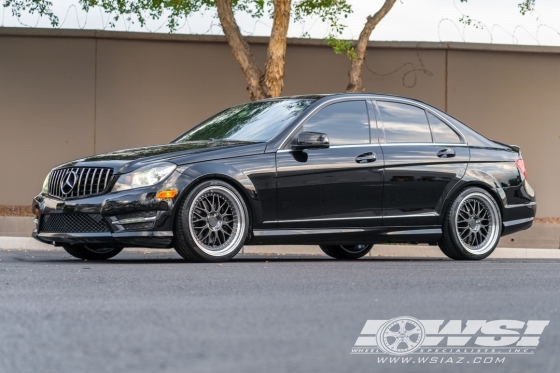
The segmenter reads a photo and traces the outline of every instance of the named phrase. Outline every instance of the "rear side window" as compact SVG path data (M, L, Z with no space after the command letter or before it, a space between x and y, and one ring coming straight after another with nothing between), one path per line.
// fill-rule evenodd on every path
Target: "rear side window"
M428 117L432 132L434 142L439 143L443 143L458 144L462 142L458 134L453 130L446 124L432 114L428 112Z
M366 103L365 101L347 101L329 105L321 110L310 118L303 126L303 131L310 132L317 132L326 133L329 138L330 145L366 144L370 142L369 127L369 120Z
M424 110L415 106L399 103L378 101L377 104L379 108L384 127L386 142L389 143L432 143L432 137L426 114Z

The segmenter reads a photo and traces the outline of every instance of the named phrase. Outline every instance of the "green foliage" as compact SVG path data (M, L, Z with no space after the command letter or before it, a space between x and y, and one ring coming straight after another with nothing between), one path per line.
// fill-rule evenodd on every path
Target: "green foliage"
M525 14L533 11L534 9L536 0L524 0L522 3L518 4L519 9L521 14L525 15Z
M518 4L518 7L521 14L524 15L531 12L535 9L536 0L523 0L522 2ZM460 21L465 24L469 25L473 24L473 20L469 17L464 15L463 16ZM460 0L460 2L466 3L469 1L467 0Z
M355 60L357 57L355 49L352 42L337 39L335 36L331 35L326 39L328 45L333 48L335 54L346 54L350 60Z
M294 19L298 21L310 16L318 16L323 22L328 23L332 31L339 34L345 29L346 25L340 22L341 19L346 19L352 12L351 5L345 0L301 0L294 3Z
M95 8L99 8L110 15L109 26L115 27L116 22L123 17L130 22L137 22L143 27L149 19L161 19L165 17L170 32L175 32L180 24L180 20L196 12L216 8L215 0L78 0L80 6L86 12ZM329 25L334 32L341 33L345 26L339 20L346 18L352 11L350 4L345 0L295 0L292 7L293 17L297 21L310 16L316 16ZM46 0L4 0L3 6L12 10L12 14L19 17L26 12L48 17L53 27L59 26L59 18L52 11L52 1ZM235 12L244 12L255 18L263 18L266 12L271 17L273 9L273 0L232 0L232 5Z
M523 15L533 11L535 7L536 0L524 0L518 4L519 11ZM484 29L484 25L480 21L472 19L469 15L463 14L459 20L462 23L469 26L473 26L478 29ZM460 0L460 2L467 3L469 0Z
M38 13L39 15L48 17L51 23L55 27L59 25L58 17L51 11L52 2L44 0L4 0L3 6L6 8L10 7L14 16L20 17L22 13L27 12L31 14Z
M471 25L478 29L484 29L484 25L480 21L472 19L469 15L466 15L464 13L458 21L466 25L471 26Z

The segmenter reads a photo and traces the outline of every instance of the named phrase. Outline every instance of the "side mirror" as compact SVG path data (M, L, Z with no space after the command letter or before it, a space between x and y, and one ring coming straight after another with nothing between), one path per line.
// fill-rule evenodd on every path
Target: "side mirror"
M329 148L330 145L328 136L324 133L312 132L303 132L298 135L296 144L293 144L291 148L294 150L312 149Z

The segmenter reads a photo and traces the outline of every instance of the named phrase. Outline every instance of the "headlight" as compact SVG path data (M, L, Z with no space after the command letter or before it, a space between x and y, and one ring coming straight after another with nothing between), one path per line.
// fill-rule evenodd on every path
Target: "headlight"
M167 177L175 170L177 166L171 163L160 163L155 166L151 165L140 168L133 172L121 175L113 188L113 191L117 191L149 186L154 185L162 181Z
M50 176L50 172L46 177L43 184L42 191L41 193L44 194L48 194L48 187Z

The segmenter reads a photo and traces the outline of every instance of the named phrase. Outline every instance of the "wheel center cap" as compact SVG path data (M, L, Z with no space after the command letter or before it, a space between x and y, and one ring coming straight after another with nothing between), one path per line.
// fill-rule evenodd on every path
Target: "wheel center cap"
M208 217L208 222L211 227L215 227L218 223L218 220L216 216L214 215L212 215Z
M213 230L217 230L221 227L222 223L222 221L221 217L218 213L214 213L208 216L208 223L209 227Z
M479 219L472 218L468 220L468 225L471 230L476 232L477 231L479 230L480 226L480 219Z

